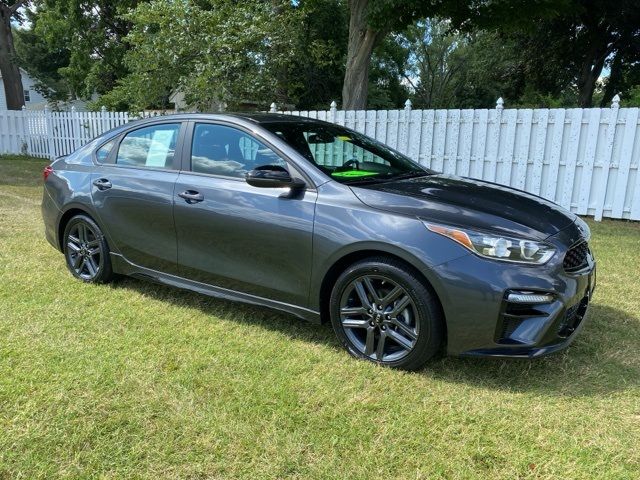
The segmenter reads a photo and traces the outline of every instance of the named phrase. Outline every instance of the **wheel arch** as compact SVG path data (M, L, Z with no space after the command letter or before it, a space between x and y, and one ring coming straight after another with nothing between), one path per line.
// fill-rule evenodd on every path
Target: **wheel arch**
M74 217L78 215L83 215L87 216L98 225L104 234L104 230L97 218L86 206L75 204L67 207L62 213L58 221L57 232L57 238L59 250L64 252L63 241L64 231L69 221Z
M383 249L373 247L369 247L348 252L344 254L334 261L326 271L321 282L319 292L319 308L321 316L321 323L326 323L330 321L329 304L329 300L332 288L339 276L351 265L363 259L374 257L385 257L401 263L417 277L422 283L433 295L437 302L444 320L443 325L445 340L447 339L447 323L441 297L438 293L438 290L424 272L417 268L412 263L419 261L411 255L407 253L405 255Z

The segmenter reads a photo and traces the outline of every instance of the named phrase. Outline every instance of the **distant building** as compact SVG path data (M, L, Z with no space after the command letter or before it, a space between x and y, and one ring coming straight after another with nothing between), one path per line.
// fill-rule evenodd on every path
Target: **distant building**
M179 88L172 91L169 97L169 101L173 106L175 112L196 111L193 107L186 102L185 95ZM265 103L251 100L243 100L236 104L233 111L259 111L268 108ZM214 101L209 108L202 109L201 112L222 112L227 111L228 106L226 102L222 101ZM291 110L295 110L295 105L279 105L280 108Z
M176 89L170 94L169 98L169 102L173 104L175 112L182 112L190 110L195 111L186 101L185 96L181 89ZM210 111L215 112L221 112L226 110L226 104L222 102L215 102L210 106Z
M29 76L27 72L20 68L24 93L25 105L27 109L43 109L47 102L47 100L39 93L35 89L36 81ZM6 110L6 98L1 72L0 75L0 110Z

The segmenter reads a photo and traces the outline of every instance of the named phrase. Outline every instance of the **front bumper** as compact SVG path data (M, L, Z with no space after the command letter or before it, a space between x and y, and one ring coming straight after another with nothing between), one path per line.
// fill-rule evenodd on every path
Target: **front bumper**
M569 346L582 328L587 318L589 310L589 304L595 288L595 284L587 287L583 298L573 305L564 303L561 298L543 307L549 307L550 312L532 316L524 315L519 318L507 317L502 313L494 339L500 347L483 348L465 351L459 355L464 356L487 356L507 358L535 358L554 353Z
M545 266L531 266L487 260L474 255L469 255L438 266L436 272L441 284L437 288L443 307L447 324L447 350L449 354L461 356L487 356L517 358L534 358L553 353L566 347L573 341L585 322L589 306L596 284L596 265L592 255L588 256L588 265L578 272L566 273L562 265L563 250ZM508 301L509 293L521 293L549 295L549 300L541 303L515 303ZM558 238L558 245L568 242L566 238Z

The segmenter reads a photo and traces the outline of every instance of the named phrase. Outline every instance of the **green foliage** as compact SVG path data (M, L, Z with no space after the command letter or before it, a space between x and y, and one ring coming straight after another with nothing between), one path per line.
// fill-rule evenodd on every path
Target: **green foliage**
M393 31L402 32L403 42L409 53L404 75L406 81L414 86L416 102L422 106L455 107L491 106L499 95L508 100L511 105L532 106L540 105L591 106L594 99L601 104L609 103L616 91L623 92L638 84L630 80L640 68L640 34L636 26L640 23L640 4L634 0L611 1L607 0L502 0L463 2L442 0L433 2L389 0L368 1L368 24L382 35ZM609 66L612 74L602 85L598 79L605 66ZM380 95L373 85L372 94L377 99ZM434 23L435 16L447 21Z
M397 42L397 36L387 36L373 52L369 77L368 108L377 109L387 109L402 108L411 94L410 90L403 77L403 71L408 61L409 51Z
M625 86L621 80L624 76L623 70L637 64L640 57L640 32L637 27L640 22L640 3L635 0L565 0L558 3L558 8L549 10L544 14L544 10L530 18L529 26L524 29L515 28L509 16L500 24L488 24L480 18L474 19L475 28L488 28L500 31L512 46L514 52L520 56L520 73L523 77L517 97L524 95L527 89L538 95L568 100L575 96L574 106L592 107L594 94L601 97L601 102L608 103L616 92ZM607 64L611 69L612 74L601 96L598 92L600 75ZM522 10L518 18L526 18L526 10Z
M271 103L278 86L278 77L282 67L290 61L295 50L294 37L290 34L298 14L286 0L266 2L256 0L241 2L226 0L193 2L182 0L173 2L155 1L142 5L124 17L134 25L125 40L130 47L123 61L131 73L119 82L115 89L101 99L107 106L116 107L121 103L127 103L134 109L153 107L167 108L171 91L178 90L184 93L187 103L201 110L217 109L221 105L236 108L246 102Z
M296 6L296 22L289 33L292 37L294 52L283 67L284 75L279 75L276 101L282 105L292 105L302 110L317 109L326 109L330 102L340 98L345 66L348 30L348 13L345 0L300 0Z
M624 107L640 107L640 85L636 85L628 90L626 96L623 96L621 100L620 105Z
M128 74L123 59L128 46L123 40L130 28L130 22L121 15L143 2L139 0L100 0L89 2L81 0L38 0L33 16L36 20L33 26L33 32L40 40L48 45L50 55L54 55L61 50L65 50L65 65L58 68L58 72L74 96L89 98L95 93L101 94L110 91L116 84L117 80Z
M36 0L26 17L29 29L16 32L19 64L38 80L38 89L52 100L102 95L93 106L107 105L111 109L171 108L170 94L179 90L192 106L202 110L226 108L265 108L274 101L284 108L311 109L324 108L341 97L347 53L350 3L346 0L253 0L241 2L234 0L126 0L87 2L79 0ZM640 4L634 0L500 0L468 2L453 0L356 0L367 4L366 24L377 31L379 40L371 54L368 103L370 108L400 108L409 96L416 107L435 108L493 107L500 96L511 106L607 106L616 92L629 102L640 82ZM605 68L612 73L603 81L598 78Z
M402 73L414 89L414 105L430 108L493 108L498 97L503 97L510 107L572 107L596 104L608 106L614 94L620 92L623 96L640 82L640 35L633 26L640 22L640 4L632 2L609 2L597 0L576 0L558 4L557 10L545 8L549 6L545 1L526 28L518 28L507 18L501 24L491 23L493 16L509 5L501 2L484 5L488 9L484 14L479 6L462 29L451 20L432 20L420 21L411 26L398 37L400 45L407 50L409 59ZM607 64L612 74L602 82L599 77Z
M52 45L45 41L40 35L36 34L34 26L39 17L30 14L31 29L17 29L13 32L18 64L28 72L31 77L36 80L35 89L50 101L65 101L75 96L69 84L61 74L60 69L65 67L69 64L71 53L63 42Z
M399 65L398 74L403 78L403 84L410 86L414 108L493 108L497 98L501 96L510 99L519 98L523 79L519 57L510 44L497 34L484 31L469 34L455 31L448 20L433 19L418 22L409 28L401 35L395 37L396 46L404 52L404 65Z
M455 104L458 96L463 87L471 65L470 59L469 40L466 36L453 33L448 21L425 20L409 27L404 36L400 37L400 42L410 53L411 62L407 66L404 76L414 89L414 103L417 108L448 108Z

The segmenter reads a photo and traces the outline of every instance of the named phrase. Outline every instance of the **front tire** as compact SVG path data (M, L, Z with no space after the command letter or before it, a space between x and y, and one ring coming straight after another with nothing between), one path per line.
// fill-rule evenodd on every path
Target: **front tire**
M346 269L337 280L330 296L330 312L332 325L339 340L352 356L386 366L408 370L415 370L421 367L438 352L443 340L443 316L438 302L434 294L409 266L392 258L376 257L358 261Z
M85 215L78 215L71 218L67 224L63 236L63 249L67 266L73 276L84 282L91 283L106 283L112 280L113 274L108 245L102 232L96 223L89 217Z

